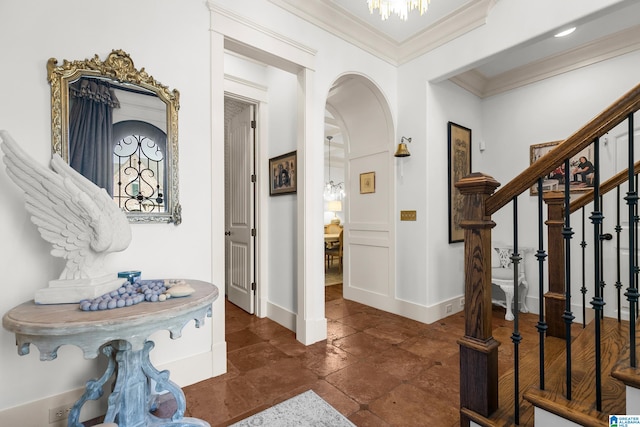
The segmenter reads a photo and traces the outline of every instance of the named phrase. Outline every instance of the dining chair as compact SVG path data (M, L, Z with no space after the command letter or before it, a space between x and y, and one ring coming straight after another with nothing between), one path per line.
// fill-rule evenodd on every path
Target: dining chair
M332 234L339 235L339 234L343 229L343 227L337 224L333 224L331 223L327 225L325 225L325 234ZM337 241L331 241L329 242L325 242L325 247L330 248L339 246Z
M339 271L342 272L343 254L343 230L340 230L337 245L325 248L326 267L325 271L329 269L332 263L336 258L339 262Z

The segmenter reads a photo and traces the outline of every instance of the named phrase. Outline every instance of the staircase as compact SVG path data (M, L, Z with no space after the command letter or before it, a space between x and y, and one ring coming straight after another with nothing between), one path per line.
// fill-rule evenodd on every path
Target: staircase
M602 348L604 357L603 369L611 374L603 377L602 391L603 395L603 410L599 411L595 408L594 359L594 320L584 329L575 326L572 349L573 383L573 394L571 402L565 398L566 387L564 374L566 353L564 339L548 337L545 346L545 371L548 380L544 391L539 389L538 382L538 367L539 359L537 351L529 351L522 359L520 365L520 395L520 417L518 426L534 426L534 409L539 408L549 413L582 426L601 426L608 427L608 414L625 414L625 399L626 393L624 381L613 376L626 376L638 386L640 377L636 372L624 373L625 367L619 372L618 367L628 366L628 353L624 347L628 334L628 322L618 323L617 319L606 318L602 321L603 331ZM489 417L484 417L463 407L462 411L471 421L480 426L503 427L514 425L514 369L499 378L499 408ZM562 420L555 420L536 425L552 426L561 426Z
M589 203L593 203L592 222L596 230L602 230L601 193L616 188L624 181L630 181L626 199L632 224L629 228L629 253L636 253L638 237L638 205L637 176L638 164L634 164L634 113L640 109L640 85L638 85L498 191L499 184L490 176L480 173L473 173L455 184L465 199L462 226L465 231L465 334L460 340L460 425L501 426L521 425L526 426L608 426L608 415L640 414L640 372L635 366L638 324L622 320L603 317L603 291L595 284L592 304L596 318L585 326L573 324L571 292L566 289L564 283L572 283L570 264L564 265L565 256L570 260L571 240L570 213ZM629 169L621 172L601 185L597 172L593 191L577 201L559 193L548 195L548 221L543 225L542 214L543 196L539 198L540 246L536 255L540 268L540 313L545 313L538 322L542 352L529 351L520 359L518 349L520 338L516 316L512 338L514 349L514 369L498 379L497 356L499 343L492 337L491 310L491 230L495 225L491 216L508 204L513 205L515 223L517 219L517 197L537 183L542 194L542 181L551 171L593 143L597 162L598 139L619 124L626 121L629 125ZM629 317L636 320L638 309L638 287L637 278L625 286L630 308ZM602 265L602 249L594 249L595 277L599 277L597 265ZM549 252L548 278L543 277L543 263L547 257ZM543 248L543 227L548 227L548 246ZM637 271L637 260L630 256L630 271ZM517 223L514 227L514 244L517 253ZM516 253L514 261L516 272L519 259Z

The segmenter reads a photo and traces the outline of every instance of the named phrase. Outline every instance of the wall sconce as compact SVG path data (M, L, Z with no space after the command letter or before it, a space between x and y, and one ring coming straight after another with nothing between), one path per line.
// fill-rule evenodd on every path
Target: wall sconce
M394 156L397 157L406 157L410 156L410 151L409 153L406 143L403 141L411 142L412 138L409 138L402 136L401 141L398 145L397 151L395 152Z

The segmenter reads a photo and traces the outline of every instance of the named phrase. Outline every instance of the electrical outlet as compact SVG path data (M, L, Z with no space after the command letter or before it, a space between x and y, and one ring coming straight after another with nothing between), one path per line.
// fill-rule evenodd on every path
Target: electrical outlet
M447 304L445 307L446 313L452 313L452 306L451 304Z
M50 424L58 422L67 419L72 408L75 403L70 403L49 409L49 422Z

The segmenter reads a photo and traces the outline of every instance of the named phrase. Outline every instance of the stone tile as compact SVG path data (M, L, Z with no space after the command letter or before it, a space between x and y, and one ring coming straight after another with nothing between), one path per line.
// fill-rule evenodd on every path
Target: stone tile
M258 412L256 409L270 407L274 397L263 393L254 386L252 377L248 377L244 374L229 380L228 384L232 389L237 390L249 407L247 409L253 413ZM245 411L241 413L237 413L235 416L244 415L244 417L249 416Z
M337 285L325 286L325 301L332 301L342 299L343 293L343 287L341 283Z
M319 380L312 386L312 390L326 401L347 418L358 411L361 408L359 404L340 390L325 380Z
M432 395L446 398L451 402L459 402L459 392L460 382L459 357L454 361L443 363L437 363L425 369L419 374L414 377L409 383Z
M374 315L362 312L358 313L343 317L339 321L344 324L353 328L359 331L363 331L370 328L375 327L385 321L380 315Z
M312 384L318 380L318 376L308 369L304 368L299 360L292 358L285 358L246 373L243 377L254 388L268 401L273 401L284 394L295 388Z
M310 346L308 350L300 359L303 365L320 377L325 377L330 374L338 371L358 361L358 357L325 342L321 342Z
M357 330L345 324L338 321L330 320L327 323L327 342L331 343L336 340L353 334L357 332Z
M208 383L205 389L190 389L188 393L185 393L187 402L186 416L193 416L204 420L213 425L215 425L246 412L256 405L246 400L242 394L242 389L235 387L233 383L224 381L226 382Z
M382 352L390 348L392 344L391 342L384 340L363 332L359 332L334 341L333 345L354 355L360 357L365 357L373 354Z
M262 367L267 366L279 360L290 357L269 343L262 342L257 344L228 353L228 361L231 364L241 372L245 372Z
M369 410L383 420L394 426L411 426L450 425L459 418L459 409L457 404L435 395L426 392L410 384L404 384L395 388L369 405Z
M357 314L362 312L364 306L358 303L347 301L343 299L328 301L325 306L325 316L327 319L338 320L351 315Z
M391 425L386 422L370 412L369 410L360 410L349 418L349 420L359 427L390 427Z
M389 373L377 371L373 365L361 362L350 365L345 368L326 377L327 381L335 386L360 404L368 404L391 390L399 385L401 381Z
M408 381L420 374L424 370L432 366L432 362L424 359L410 352L396 347L393 347L388 350L365 359L365 362L373 366L375 372L386 372L403 381Z
M438 338L433 338L426 336L422 336L417 338L408 340L399 345L401 348L433 362L441 362L451 357L459 351L458 345L453 343L449 340L442 340Z
M271 321L267 318L264 318L253 324L247 327L247 329L252 332L259 337L264 340L269 340L277 337L281 335L286 335L295 339L295 334L291 331L275 322Z
M289 331L288 332L290 333L278 335L274 337L269 340L269 344L273 346L289 356L296 357L304 355L307 351L307 347L303 344L295 339L295 334Z
M247 329L243 329L238 331L226 334L225 336L227 344L227 351L232 352L241 348L247 347L265 341Z
M259 319L230 304L226 304L226 338L228 350L228 373L185 387L184 391L187 398L187 415L206 420L213 427L229 425L307 390L311 389L360 427L443 425L452 427L459 424L458 409L459 360L457 340L464 335L464 318L461 312L429 325L343 299L337 284L330 292L326 289L326 316L328 320L328 340L305 347L295 339L295 334L268 319ZM501 338L510 336L513 323L504 321L504 309L493 311L494 326L501 328L496 334ZM534 332L523 332L523 336L535 336L535 318L522 318L522 328L533 328ZM499 353L501 368L512 351L505 348Z
M418 335L419 335L419 332L400 326L398 324L387 322L382 322L382 323L374 327L364 330L364 332L377 338L386 340L394 344L398 344Z

